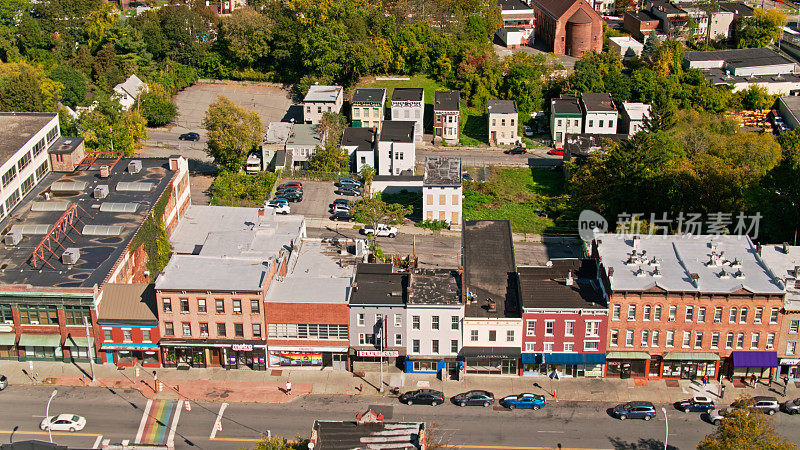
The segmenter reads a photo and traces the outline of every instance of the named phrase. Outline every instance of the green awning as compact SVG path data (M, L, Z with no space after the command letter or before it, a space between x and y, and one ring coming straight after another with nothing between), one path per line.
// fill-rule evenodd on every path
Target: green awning
M0 345L7 346L13 346L15 343L16 339L16 335L13 333L0 333Z
M61 336L58 334L22 334L19 341L19 346L29 346L52 347L59 347L61 344Z
M86 337L82 337L78 336L78 337L69 336L65 341L64 346L71 347L86 347L89 345Z
M613 351L611 352L607 352L606 359L629 359L646 360L651 358L647 352L638 352L634 351L628 352L623 352Z
M688 361L717 361L721 358L717 354L709 352L668 352L664 354L663 360L668 361L673 361L677 360Z

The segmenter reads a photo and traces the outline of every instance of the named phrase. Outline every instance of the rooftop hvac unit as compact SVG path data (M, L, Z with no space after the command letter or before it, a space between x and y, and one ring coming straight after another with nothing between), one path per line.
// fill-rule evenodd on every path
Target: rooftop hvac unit
M67 248L62 255L62 263L68 265L72 265L77 263L80 257L80 249L76 248Z
M170 156L169 161L169 170L174 171L178 171L179 169L179 156Z
M131 160L128 165L128 169L129 173L134 174L135 174L139 173L142 169L142 164L141 160Z
M108 178L110 175L110 167L106 165L104 165L100 167L100 177L103 178Z
M4 239L5 244L10 246L14 246L18 245L22 238L22 235L19 233L14 233L13 232L6 234L6 235Z
M107 185L99 185L95 187L94 192L94 198L98 199L102 199L106 198L109 194L109 186Z

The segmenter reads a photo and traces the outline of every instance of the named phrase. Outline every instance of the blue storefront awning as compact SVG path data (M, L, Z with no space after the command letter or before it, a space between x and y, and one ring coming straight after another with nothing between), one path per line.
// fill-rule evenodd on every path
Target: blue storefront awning
M777 368L779 364L776 351L732 351L731 356L734 368Z
M606 361L605 354L601 353L522 353L522 364L538 364L542 363L551 364L605 364Z

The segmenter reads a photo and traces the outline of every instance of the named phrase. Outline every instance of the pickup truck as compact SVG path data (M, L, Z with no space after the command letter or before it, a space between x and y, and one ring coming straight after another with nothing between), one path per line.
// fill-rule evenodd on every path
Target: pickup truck
M360 230L360 233L366 235L370 235L374 233L376 236L393 238L397 236L398 231L396 227L392 227L382 224L378 224L376 231L372 225L367 225Z

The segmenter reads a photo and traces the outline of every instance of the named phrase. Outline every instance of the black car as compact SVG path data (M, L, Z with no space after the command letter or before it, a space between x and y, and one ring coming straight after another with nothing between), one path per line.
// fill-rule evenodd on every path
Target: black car
M335 191L335 194L339 195L350 196L358 196L362 194L358 191L359 190L348 188L340 188Z
M200 135L198 133L194 132L190 132L182 134L179 136L179 140L193 141L197 141L200 139Z
M330 216L330 220L335 221L346 221L350 222L354 221L354 216L348 212L342 211L337 211L339 212L335 212Z
M302 191L294 188L288 188L284 189L276 190L275 196L284 196L284 194L294 194L298 195L302 197L303 193Z
M458 394L450 399L455 404L462 407L469 406L479 406L490 407L494 402L494 396L491 392L480 390L474 390Z
M302 193L298 193L297 191L285 191L277 194L276 197L285 199L290 202L298 202L302 201L303 196Z
M513 155L522 154L526 154L527 152L526 148L520 147L516 147L504 152L507 154Z
M399 398L400 402L410 405L415 404L423 404L435 406L444 403L444 394L440 391L429 389L417 389L419 390L409 391L403 394Z

